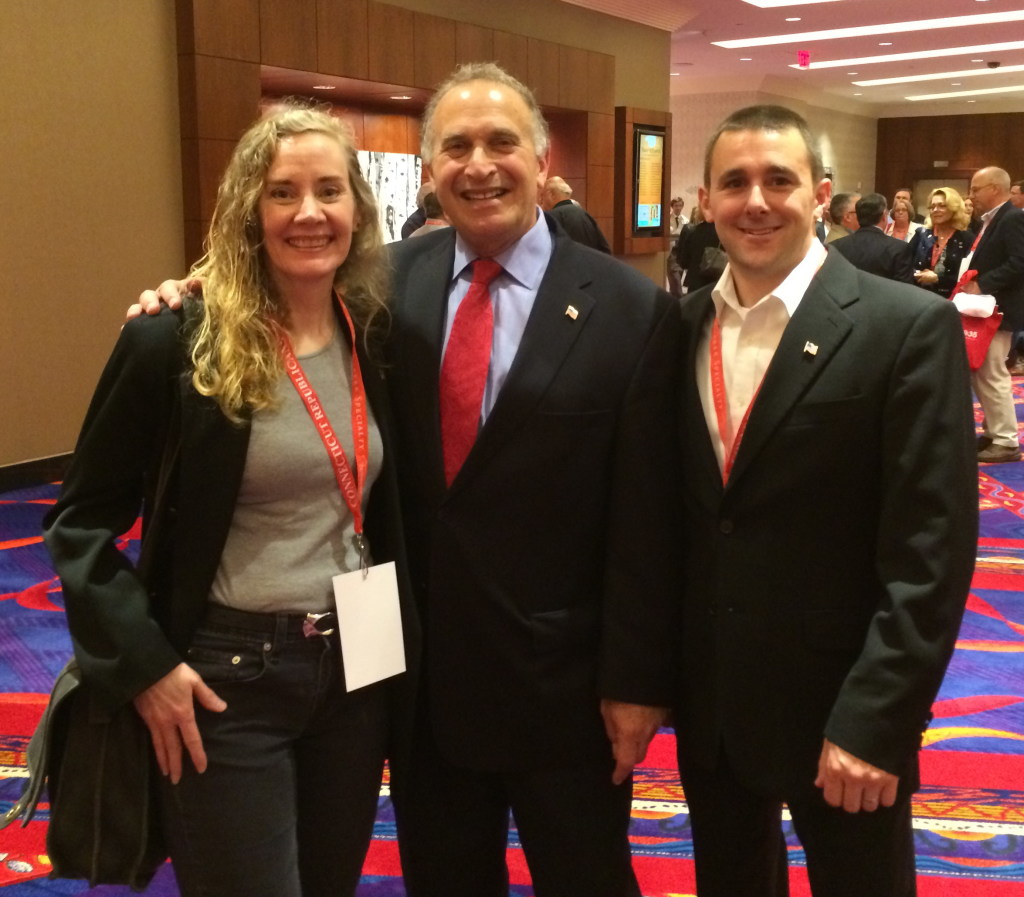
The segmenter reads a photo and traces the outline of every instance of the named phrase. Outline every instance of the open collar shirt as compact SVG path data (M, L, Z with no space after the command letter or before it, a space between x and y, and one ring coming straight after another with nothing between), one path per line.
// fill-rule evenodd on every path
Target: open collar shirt
M761 384L789 321L796 310L827 254L825 247L815 238L810 244L804 257L774 290L749 307L740 305L729 264L712 291L712 298L721 333L723 373L732 433L736 433ZM696 378L705 418L719 465L723 470L729 446L723 446L713 396L710 357L710 344L713 319L708 319L696 357Z

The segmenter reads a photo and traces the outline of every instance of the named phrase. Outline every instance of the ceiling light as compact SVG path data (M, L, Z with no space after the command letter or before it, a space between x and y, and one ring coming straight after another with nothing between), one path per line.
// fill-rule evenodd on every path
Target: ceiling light
M880 41L879 46L893 46L892 42L881 42Z
M912 101L917 101L943 99L996 94L1018 92L1024 92L1024 83L1022 85L965 91L950 92L935 94L906 96L905 99Z
M787 17L784 21L791 22L797 22L801 21L801 17Z
M674 77L676 77L680 75L680 73L678 72L671 72L670 75Z
M997 69L976 69L889 78L866 80L854 82L857 86L879 86L935 80L943 80L949 78L958 78L997 75L1011 73L1024 72L1024 65L1016 65L1014 66L1004 66Z
M729 49L795 43L806 43L814 41L923 31L927 30L1024 21L1024 10L962 16L841 28L795 34L774 35L723 41L712 41L714 45Z
M409 100L413 97L406 95L395 95L390 97L390 99L395 100Z
M965 47L933 48L928 50L879 55L863 57L811 62L809 68L815 69L858 66L862 65L937 58L939 57L1024 49L1024 40ZM789 67L800 68L795 63Z
M764 9L771 8L775 8L787 6L812 5L820 3L835 2L839 0L742 0L745 2L756 7Z
M740 61L752 61L752 58L750 57L744 57L740 58Z
M320 84L318 85L313 85L313 89L318 90L332 90L337 89L335 85Z

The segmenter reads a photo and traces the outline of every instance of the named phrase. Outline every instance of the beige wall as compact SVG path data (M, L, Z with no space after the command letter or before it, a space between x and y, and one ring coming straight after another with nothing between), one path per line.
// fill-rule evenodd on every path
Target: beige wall
M717 126L730 112L748 105L767 103L783 105L800 113L820 140L824 164L835 172L835 192L867 192L874 189L877 124L876 119L808 104L803 100L752 90L672 96L671 107L673 122L672 196L683 195L687 214L697 200L697 190L703 177L703 157L706 142Z
M4 124L3 163L0 167L0 255L3 287L0 302L0 383L2 387L0 466L68 452L73 446L88 400L129 303L141 288L183 268L174 4L168 0L2 0L0 6L2 117Z

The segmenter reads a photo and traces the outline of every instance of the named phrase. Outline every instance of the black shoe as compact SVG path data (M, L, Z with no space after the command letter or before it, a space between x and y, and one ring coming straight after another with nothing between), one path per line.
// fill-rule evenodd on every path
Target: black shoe
M989 447L992 443L992 439L984 435L979 435L977 438L977 449L979 452Z
M977 459L979 463L1000 463L1013 462L1021 460L1022 454L1020 448L1015 446L1004 446L992 444L978 452Z

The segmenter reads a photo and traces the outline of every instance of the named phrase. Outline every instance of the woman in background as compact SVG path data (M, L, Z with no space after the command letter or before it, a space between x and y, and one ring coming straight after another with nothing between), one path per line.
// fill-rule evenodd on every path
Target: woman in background
M203 283L204 301L183 328L172 312L126 324L93 399L61 497L45 522L46 539L63 582L69 628L83 673L113 706L131 701L150 731L160 771L160 802L165 834L182 895L229 897L330 897L354 894L374 822L389 729L391 692L402 678L346 691L331 578L400 552L382 380L373 363L376 323L385 316L386 280L378 215L346 127L323 111L285 106L272 111L242 136L221 183L204 259L192 271ZM147 584L117 549L113 537L130 528L158 472L174 418L180 417L180 450Z
M886 234L909 243L914 234L921 226L913 221L913 207L908 201L901 199L896 199L893 204L891 211L892 220L885 230Z
M932 190L928 202L929 215L924 226L918 229L911 240L914 262L915 279L919 285L948 298L959 278L961 262L969 254L973 240L972 232L968 230L969 216L963 200L957 191L948 186Z

